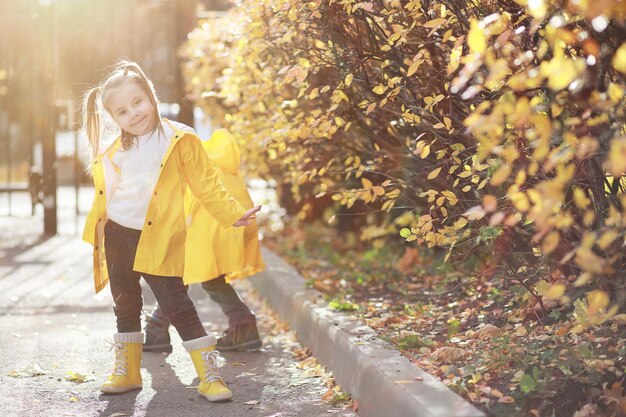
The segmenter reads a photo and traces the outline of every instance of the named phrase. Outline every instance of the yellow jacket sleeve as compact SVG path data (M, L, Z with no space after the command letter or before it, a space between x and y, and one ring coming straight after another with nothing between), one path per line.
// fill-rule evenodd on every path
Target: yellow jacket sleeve
M231 227L246 211L240 203L229 194L212 163L206 153L199 138L193 135L186 134L179 141L177 148L186 182L189 188L198 201L223 227Z

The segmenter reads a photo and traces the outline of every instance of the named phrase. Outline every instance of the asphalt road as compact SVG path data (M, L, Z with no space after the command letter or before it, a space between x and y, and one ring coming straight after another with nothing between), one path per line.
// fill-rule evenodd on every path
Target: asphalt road
M0 417L56 416L105 417L140 416L156 417L195 416L303 416L312 417L329 415L356 416L352 411L333 407L321 399L328 389L324 384L324 375L311 369L300 369L292 352L300 347L287 329L277 323L268 309L262 307L245 282L237 287L257 312L265 345L261 351L245 353L223 353L224 364L221 372L234 393L233 400L222 403L211 403L198 396L194 387L198 382L192 364L175 331L171 329L174 347L172 354L145 353L142 365L143 389L116 396L100 394L98 388L112 371L113 353L107 344L115 330L109 288L94 296L91 269L91 249L75 235L77 221L70 216L63 217L60 224L63 234L46 239L38 237L42 219L40 215L33 217L19 213L11 217L0 215ZM225 317L198 286L192 286L190 292L207 330L218 332L226 327ZM146 309L155 301L147 289L144 293ZM77 373L84 382L67 380Z

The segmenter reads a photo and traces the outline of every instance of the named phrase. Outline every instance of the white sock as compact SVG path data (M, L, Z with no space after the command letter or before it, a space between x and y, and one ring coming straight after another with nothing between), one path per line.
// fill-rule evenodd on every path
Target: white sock
M216 345L216 337L212 334L203 337L186 341L183 341L182 345L186 350L187 352L191 352L197 350L202 349Z
M114 333L114 342L119 343L144 343L144 332L127 332L125 333Z

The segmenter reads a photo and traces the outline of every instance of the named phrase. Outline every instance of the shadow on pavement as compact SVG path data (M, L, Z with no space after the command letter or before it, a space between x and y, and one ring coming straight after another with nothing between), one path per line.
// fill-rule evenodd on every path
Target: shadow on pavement
M100 416L105 417L109 417L113 415L122 416L133 416L135 408L135 401L137 397L141 392L141 390L134 390L134 391L116 395L106 394L101 394L98 399L107 404L106 408L100 412Z

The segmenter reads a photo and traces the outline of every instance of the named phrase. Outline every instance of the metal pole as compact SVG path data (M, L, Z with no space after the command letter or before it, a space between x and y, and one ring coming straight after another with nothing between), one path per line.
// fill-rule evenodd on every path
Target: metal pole
M42 101L39 116L41 123L41 136L43 148L43 185L44 227L44 234L49 235L57 234L58 230L57 223L57 195L55 126L57 117L56 108L54 104L55 80L53 69L55 34L55 13L56 3L53 2L40 6L42 21L40 22L43 38L40 44L44 46L42 56L40 97Z
M3 115L3 123L5 127L5 133L4 135L6 147L7 173L7 194L8 202L9 216L13 215L12 214L12 190L11 192L12 184L12 155L10 131L10 105L8 105Z
M79 135L76 127L74 130L74 176L75 198L75 210L76 217L77 219L80 213L79 206L80 177L80 167L78 150L79 142Z

